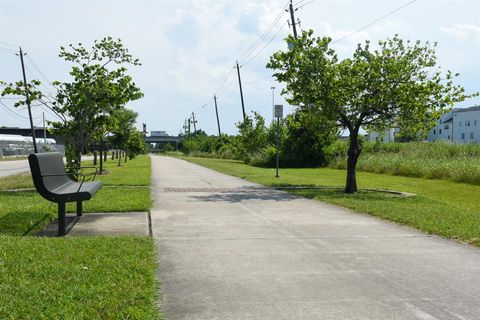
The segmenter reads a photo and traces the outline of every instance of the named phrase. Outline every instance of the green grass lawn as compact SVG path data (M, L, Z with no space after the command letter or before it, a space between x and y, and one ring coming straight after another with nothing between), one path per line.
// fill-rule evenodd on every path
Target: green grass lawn
M153 240L147 237L77 237L49 238L33 237L29 235L40 229L57 216L57 208L55 204L41 198L35 191L27 189L14 192L6 191L10 189L24 189L33 187L30 175L25 174L0 178L0 319L163 319L156 304L158 288L155 277L156 262ZM97 178L103 182L104 186L92 200L84 202L84 212L149 211L151 206L150 189L150 157L140 157L119 167L115 164L106 162L108 173ZM73 204L69 204L66 209L72 213L75 209Z
M151 175L150 166L150 158L146 156L142 156L123 164L119 167L111 162L107 162L107 174L96 177L103 183L104 187L89 201L84 202L84 212L116 212L149 211L151 207L150 184ZM12 189L33 188L31 177L29 173L0 178L0 235L25 235L43 228L46 224L57 216L57 205L44 199L33 190L22 190L15 192L5 191ZM67 212L75 212L75 204L70 202L67 206ZM91 165L87 161L84 165Z
M103 163L104 170L106 170L106 174L97 177L104 185L127 186L149 186L151 178L150 163L150 157L146 156L139 156L132 160L128 160L126 164L123 159L123 157L119 167L117 159L113 160L109 159ZM92 160L82 162L82 165L87 166L94 165ZM99 167L99 160L97 163L97 167Z
M149 238L133 237L47 238L0 236L0 319L154 319L159 319L160 315L155 303L157 296L157 287L155 277L155 258L153 240Z
M443 180L434 180L378 174L363 172L357 172L358 188L387 189L415 193L415 197L401 197L379 192L361 192L352 195L344 194L341 190L329 189L318 190L314 189L288 191L301 196L320 200L390 220L417 228L428 233L436 234L480 246L480 204L478 200L480 193L480 186L459 183ZM200 158L181 157L187 160L218 171L269 186L292 186L307 185L314 186L343 187L346 179L346 171L324 168L280 169L280 178L276 178L274 169L252 167L238 161Z

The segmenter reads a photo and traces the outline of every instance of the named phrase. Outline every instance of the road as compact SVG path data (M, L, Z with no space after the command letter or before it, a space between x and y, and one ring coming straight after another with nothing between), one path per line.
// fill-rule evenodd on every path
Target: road
M480 319L480 249L435 236L430 236L409 228L313 200L304 199L279 191L269 189L180 160L166 157L154 156L152 162L154 208L151 213L153 235L157 248L159 269L158 275L163 295L159 303L168 319L290 319L428 319Z
M7 161L0 161L0 177L6 176L23 172L28 172L29 170L28 160L11 160Z
M0 161L0 177L2 177L19 173L25 172L29 172L30 170L28 162L29 161L25 159L23 160L16 160ZM85 156L81 158L83 159L81 160L92 160L94 156ZM64 160L65 162L65 157Z

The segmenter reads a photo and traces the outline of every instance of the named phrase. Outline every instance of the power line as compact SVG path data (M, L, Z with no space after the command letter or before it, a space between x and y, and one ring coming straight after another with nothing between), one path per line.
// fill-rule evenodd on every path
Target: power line
M254 42L252 46L237 59L238 61L242 61L243 60L252 54L265 39L274 27L285 13L285 9L287 8L288 4L287 2L282 8L279 14L264 32L256 42Z
M223 89L225 85L229 79L233 74L234 67L232 67L222 83L222 85L214 92L218 92L217 93L223 90Z
M231 81L233 73L234 67L230 69L230 70L227 74L223 80L221 84L215 92L220 92L224 90L226 86L225 86L229 80ZM213 98L210 98L203 104L198 108L195 111L203 110L206 107L213 101Z
M0 47L0 52L8 54L14 54L16 53L12 50L6 48Z
M277 37L280 32L284 29L285 25L283 25L285 24L281 25L279 29L271 39L266 43L264 47L253 56L249 59L242 64L245 65L246 65L257 57L271 42Z
M49 84L56 89L56 88L52 83L44 74L35 63L29 54L28 56L27 54L27 58L33 66L38 72L47 82Z
M294 5L298 8L302 8L312 3L313 2L317 0L311 0L308 2L302 5L299 5L302 3L307 0L304 0L300 1Z
M418 0L413 0L393 10L371 22L359 29L351 33L346 35L339 39L335 40L331 42L332 44L338 42L339 42L361 31L362 31L376 23L393 14L410 5L417 1Z
M4 103L0 101L0 105L4 107L4 109L11 113L13 115L19 118L26 119L28 120L30 118L28 117L23 116L16 112L12 110ZM38 117L33 117L33 119L37 119L41 116L36 116ZM24 108L23 110L25 110Z
M234 74L232 74L232 75L229 80L229 81L222 89L222 90L216 92L217 96L217 100L219 97L219 95L223 93L226 89L230 87L235 80ZM232 69L233 71L233 68Z
M0 41L0 43L5 45L10 46L17 48L21 46L14 44L13 44L6 42Z

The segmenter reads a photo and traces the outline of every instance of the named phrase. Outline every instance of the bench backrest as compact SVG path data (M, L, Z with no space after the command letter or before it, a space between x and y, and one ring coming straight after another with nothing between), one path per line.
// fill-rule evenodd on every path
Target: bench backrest
M66 173L62 154L54 152L56 153L37 153L30 154L28 158L32 177L35 187L40 194L45 198L51 201L57 202L54 191L60 187L73 181L67 175L63 175ZM50 175L52 174L62 174L57 176L43 176L46 175Z

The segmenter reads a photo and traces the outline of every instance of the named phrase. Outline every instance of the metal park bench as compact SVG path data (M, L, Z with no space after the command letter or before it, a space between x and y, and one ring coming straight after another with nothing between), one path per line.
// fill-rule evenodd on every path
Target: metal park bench
M72 173L67 173L64 166L63 158L61 153L33 153L28 157L32 178L36 189L42 197L52 202L58 203L58 235L63 237L66 233L65 203L70 202L77 202L77 216L82 216L82 201L89 200L102 186L101 182L97 181L91 181L85 182L86 176L80 172ZM69 178L74 175L78 175L82 177L81 182L76 182ZM97 170L94 175L94 180L97 173Z

